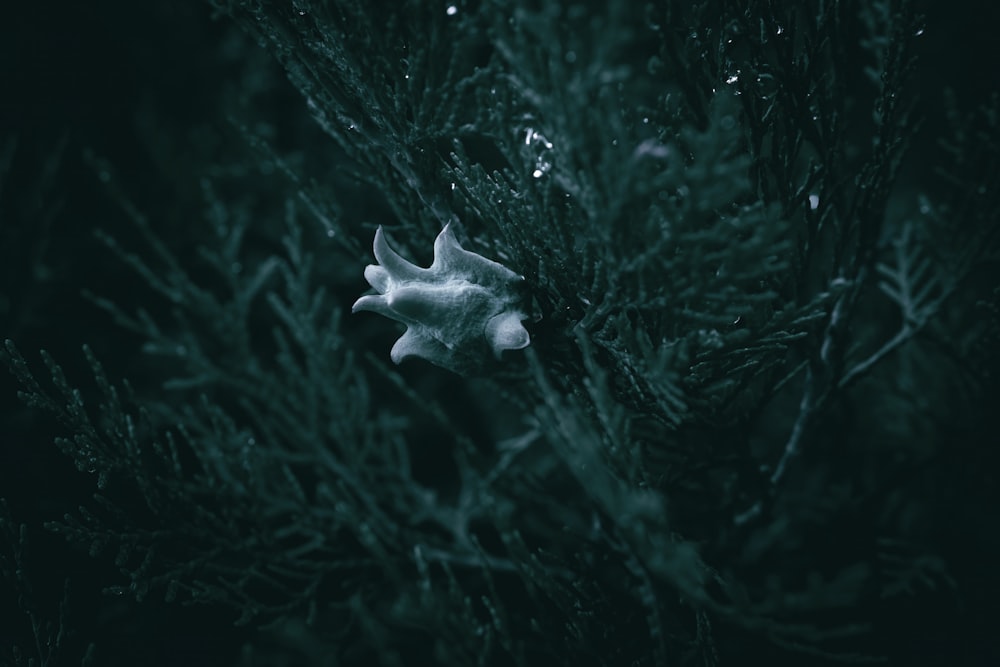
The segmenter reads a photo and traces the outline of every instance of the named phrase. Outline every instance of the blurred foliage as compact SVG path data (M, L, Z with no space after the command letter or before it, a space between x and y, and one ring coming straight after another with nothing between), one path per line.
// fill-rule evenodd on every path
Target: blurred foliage
M136 164L88 135L11 133L0 140L5 360L24 406L4 416L3 580L17 602L3 606L0 665L108 664L667 665L867 663L973 665L999 657L987 623L998 577L986 560L1000 546L988 526L996 500L996 451L988 448L1000 329L997 296L1000 99L972 107L921 86L920 42L931 29L912 2L738 3L400 2L215 0L216 20L196 53L221 87L192 97L213 100L213 119L193 123L146 101L130 125L145 153ZM385 361L396 331L383 319L343 314L360 292L374 227L383 223L404 256L426 265L437 230L452 222L464 245L525 275L532 345L481 377L459 377L415 360L393 368ZM65 237L69 172L104 201L99 217ZM46 571L83 587L53 615L31 584ZM72 565L51 554L27 568L26 543L35 528L44 544L70 544ZM24 466L32 480L70 480L56 494L14 476ZM921 104L945 118L929 136ZM184 11L159 9L179 27L193 20ZM61 458L37 454L52 437ZM906 158L933 156L921 172Z

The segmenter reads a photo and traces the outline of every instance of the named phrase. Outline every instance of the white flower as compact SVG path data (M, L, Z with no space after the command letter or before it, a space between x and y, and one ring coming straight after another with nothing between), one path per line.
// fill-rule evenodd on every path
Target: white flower
M390 358L397 364L407 357L419 356L434 364L458 373L469 372L483 367L491 354L499 361L503 350L522 349L531 343L528 332L521 323L527 317L519 308L520 299L516 286L525 279L504 266L461 247L447 224L435 241L433 262L429 268L421 268L405 260L389 247L381 227L376 231L373 247L378 265L368 265L363 275L378 294L362 296L353 305L352 312L364 310L375 312L405 324L408 328L392 347Z

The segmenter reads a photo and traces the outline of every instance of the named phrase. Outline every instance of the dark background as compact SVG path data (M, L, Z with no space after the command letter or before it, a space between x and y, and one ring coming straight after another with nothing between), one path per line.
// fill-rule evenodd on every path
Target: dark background
M303 101L268 55L223 17L214 18L209 4L148 0L144 2L52 3L8 3L0 14L0 154L8 168L0 181L0 337L12 339L30 359L43 347L62 362L70 378L87 377L79 347L86 342L106 364L111 375L143 376L137 341L81 296L83 288L128 304L140 302L144 293L125 266L112 260L92 234L99 228L128 239L128 223L87 156L89 151L113 164L127 193L180 254L191 253L199 237L197 191L199 175L207 164L243 150L229 119L255 127L279 153L296 153L331 146L309 120ZM0 497L6 498L15 519L30 525L32 575L39 603L54 615L66 575L73 578L70 608L77 649L93 639L105 658L113 652L122 664L151 664L151 656L163 656L162 664L233 664L244 635L219 613L147 601L139 615L127 601L108 599L97 614L73 614L74 601L93 600L116 576L115 568L71 551L40 527L43 521L58 518L90 495L94 481L76 471L50 444L59 427L19 404L12 378L0 373ZM925 2L926 29L917 42L920 64L916 81L924 122L899 186L935 190L935 142L945 123L944 90L954 90L960 109L970 111L997 91L995 36L1000 17L996 2ZM898 637L939 638L943 652L954 651L953 635L975 638L968 628L952 627L938 614L928 623L917 610L900 610ZM940 507L957 535L995 530L995 507L970 515L958 504ZM973 594L966 604L981 605L982 633L1000 621L992 592L996 577L968 582ZM995 455L968 461L985 485L996 480ZM0 627L14 627L16 607L0 587ZM962 559L975 565L983 554L968 553Z

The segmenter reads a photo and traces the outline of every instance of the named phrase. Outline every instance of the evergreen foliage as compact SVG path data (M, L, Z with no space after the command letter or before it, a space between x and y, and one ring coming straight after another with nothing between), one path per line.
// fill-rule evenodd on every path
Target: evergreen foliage
M47 352L22 354L33 342L7 340L4 356L24 404L58 422L57 448L95 487L43 526L82 555L113 566L103 594L143 604L202 605L246 629L235 664L534 665L677 665L870 663L918 664L891 617L921 595L958 614L965 604L955 560L922 525L946 498L923 493L936 462L979 451L996 364L1000 100L965 116L953 100L938 174L906 176L906 153L919 138L914 48L925 28L912 2L624 2L423 2L212 0L216 12L237 24L280 63L325 138L299 150L327 152L328 158L285 155L274 134L234 122L232 161L206 159L197 185L200 215L179 242L156 215L134 202L115 162L87 153L88 166L130 222L121 232L97 232L104 251L144 285L142 293L86 292L91 305L143 352L131 372L116 373L85 343L85 368L69 373ZM437 231L450 222L466 247L523 274L532 345L478 377L460 377L413 360L396 369L386 362L394 324L344 311L363 288L374 217L386 226L401 254L426 266ZM0 585L11 585L39 648L0 652L0 665L53 665L69 612L42 620L22 560L26 535L3 505ZM115 664L113 648L94 643L78 658ZM0 144L0 186L13 159L11 140ZM976 648L933 664L977 664ZM966 506L988 518L990 495ZM949 454L942 443L961 436L965 449Z

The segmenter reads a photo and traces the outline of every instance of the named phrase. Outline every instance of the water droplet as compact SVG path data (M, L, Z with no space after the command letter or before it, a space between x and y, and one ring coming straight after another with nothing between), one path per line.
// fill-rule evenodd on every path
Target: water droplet
M525 145L535 149L535 162L532 174L533 178L539 178L545 174L551 169L552 165L551 161L546 157L545 152L553 149L553 145L544 135L530 127L525 130Z
M644 117L642 120L643 124L648 124L650 121L651 120L647 117Z
M539 178L550 171L552 167L552 163L540 156L536 159L535 168L532 174L534 178Z
M813 210L817 209L819 204L819 196L815 194L810 194L808 198L810 209Z
M728 84L732 84L736 83L739 79L739 72L737 72L737 73L730 76L726 79L726 83Z
M782 35L784 31L784 28L780 25L779 24L776 30L776 35Z
M525 141L525 145L530 145L534 143L539 143L546 149L552 150L553 144L549 141L540 133L529 127L526 131Z
M458 8L454 5L449 5L446 10L446 14L449 16L453 16L457 14Z
M328 229L326 232L326 236L329 238L333 238L335 235L335 231L332 229Z
M920 36L924 34L925 30L924 28L919 28L914 34L914 36Z

